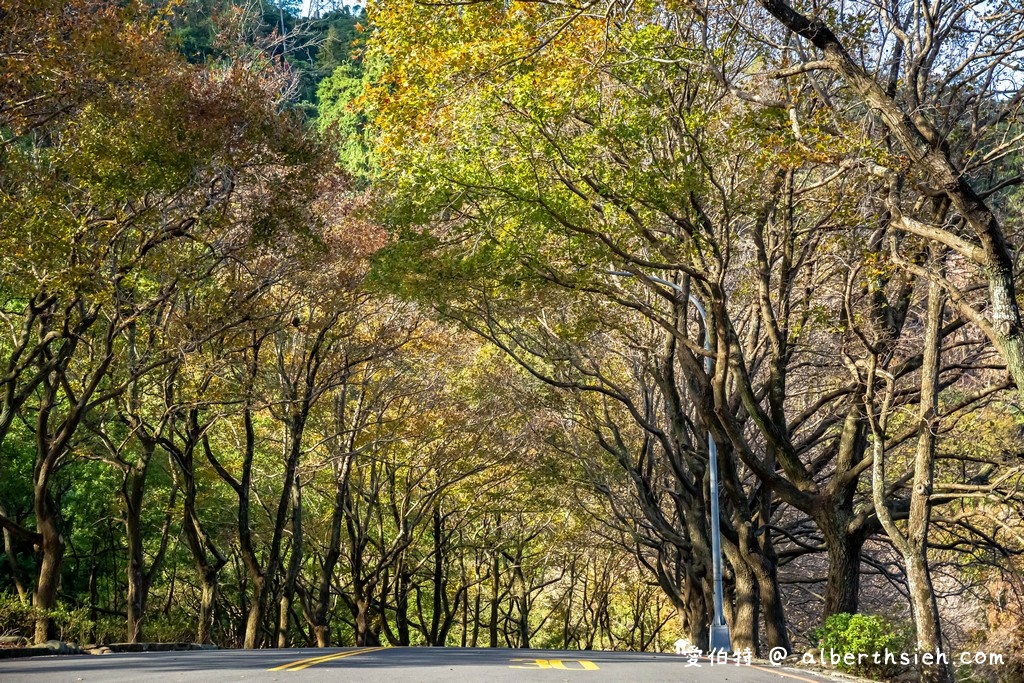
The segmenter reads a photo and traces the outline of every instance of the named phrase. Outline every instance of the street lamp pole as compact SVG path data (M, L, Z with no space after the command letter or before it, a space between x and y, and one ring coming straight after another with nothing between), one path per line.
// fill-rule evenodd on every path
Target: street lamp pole
M711 538L714 588L713 594L714 612L709 630L709 651L731 651L731 642L729 628L724 618L724 598L722 578L722 560L720 530L719 491L717 455L717 445L709 428L708 436L710 495ZM705 361L705 370L710 384L712 377L713 362L711 355L710 330L706 311L700 300L693 294L689 292L688 297L700 316L705 329L704 339ZM685 293L682 287L675 283L655 276L645 276L648 280L667 286L681 294ZM635 273L627 271L612 271L607 274L618 276L635 277Z

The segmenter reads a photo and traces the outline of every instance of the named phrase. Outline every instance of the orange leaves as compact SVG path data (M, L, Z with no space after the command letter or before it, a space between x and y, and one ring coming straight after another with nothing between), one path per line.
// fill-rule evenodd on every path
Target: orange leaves
M0 245L4 283L18 292L42 287L69 293L115 286L113 272L125 283L138 282L127 274L139 268L156 280L186 282L191 271L204 278L203 259L239 252L254 243L291 233L312 232L336 219L310 209L322 178L341 183L329 151L317 145L294 117L277 106L290 76L257 53L224 65L192 66L167 44L167 12L138 5L123 7L94 0L13 0L19 12L0 15L0 22L11 38L0 48L2 66L0 126L14 135L0 142L7 147L0 166ZM369 251L375 238L369 234L342 254ZM207 246L197 255L190 241Z
M0 127L9 127L17 134L27 131L59 114L66 114L87 101L96 99L142 74L156 73L171 60L164 47L160 17L138 6L123 8L90 0L12 0L0 17L0 32L5 35L4 45L0 49Z

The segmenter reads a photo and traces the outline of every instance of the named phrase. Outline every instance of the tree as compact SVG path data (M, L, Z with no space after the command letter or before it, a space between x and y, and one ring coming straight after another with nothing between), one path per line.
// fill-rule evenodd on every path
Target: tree
M192 250L174 248L187 240L214 253L214 264L240 235L218 236L235 191L273 165L288 187L287 167L303 154L301 135L287 118L278 116L269 95L277 85L272 70L240 65L218 73L189 66L167 49L160 21L139 7L113 8L79 4L54 18L45 2L26 5L24 22L6 59L16 65L3 101L31 103L4 107L12 137L5 140L3 183L4 292L8 314L23 321L8 350L7 391L0 428L5 433L16 416L31 422L36 435L34 533L7 520L4 525L37 542L41 559L34 601L40 613L35 640L46 641L65 548L49 483L75 450L79 429L91 414L131 390L142 376L172 360L165 352L138 359L131 350L140 319L167 314ZM30 49L34 40L80 12L95 18L69 42L43 41L52 48ZM63 81L48 80L62 69L80 69L79 87L64 91ZM270 201L259 208L269 217L287 202ZM120 359L127 352L128 360L121 374ZM249 235L261 227L249 222Z
M887 204L893 227L952 249L983 277L989 290L986 301L970 303L959 288L932 271L929 275L944 283L962 314L981 329L1001 353L1022 397L1024 382L1024 332L1016 292L1016 274L1007 222L998 213L999 193L1020 182L1012 161L1019 141L1014 132L1021 102L1018 90L1009 97L1001 96L1002 83L1020 70L1015 61L1024 48L1014 30L1024 18L1019 8L1006 3L980 7L975 3L952 1L921 7L911 3L856 4L842 20L842 29L836 29L823 17L809 17L780 0L762 0L758 3L803 47L796 64L782 69L771 63L779 78L813 78L813 71L828 71L839 79L832 94L822 93L822 103L833 110L840 100L857 104L864 145L861 153L904 154L910 164L885 163L872 167L890 186ZM942 198L950 208L935 223L917 215L918 198ZM859 63L849 45L869 46L871 56ZM884 133L874 131L876 121L884 127ZM871 63L888 65L873 71Z
M792 103L795 125L784 106L754 107L760 98L786 102L782 88L739 93L725 76L709 81L691 67L725 51L729 75L742 71L761 51L760 42L710 33L650 7L631 6L607 22L582 15L552 24L552 8L478 4L417 15L415 6L380 12L372 49L383 59L412 52L430 56L422 61L392 61L371 94L377 148L388 195L381 213L402 235L387 264L407 277L399 286L429 301L502 349L543 381L578 397L596 443L618 463L635 486L635 520L658 546L668 543L690 573L678 602L695 616L689 631L700 639L710 600L705 434L713 433L725 482L724 549L733 573L730 620L736 643L755 648L760 599L766 599L771 646L787 644L775 567L774 542L796 543L789 556L826 551L828 562L823 614L856 611L863 544L883 528L859 482L872 465L866 407L873 399L872 362L899 378L910 378L922 365L921 353L897 354L916 332L907 309L923 274L891 267L917 258L885 253L885 232L876 228L878 204L838 183L869 177L875 169L844 165L845 154L858 142L842 140L847 125L821 119L812 100ZM952 362L943 387L971 383L987 366ZM996 381L952 404L950 414L972 410L1006 383ZM707 333L689 322L687 294L703 299L711 322ZM783 528L803 517L819 534L810 544ZM701 334L710 336L715 373L705 376ZM903 392L900 405L916 406L922 395ZM666 471L675 490L656 494ZM807 146L802 131L815 132L818 147ZM906 516L905 500L895 499L893 513ZM944 333L952 334L966 323L959 318Z

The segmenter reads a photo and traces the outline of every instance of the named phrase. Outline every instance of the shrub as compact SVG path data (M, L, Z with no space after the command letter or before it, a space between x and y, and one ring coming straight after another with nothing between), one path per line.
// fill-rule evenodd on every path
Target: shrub
M38 611L35 607L21 602L17 596L0 592L0 635L14 635L30 638L34 638L35 622ZM71 609L64 605L59 605L49 612L58 639L73 642L82 643L87 641L96 624L89 618L89 610L85 608Z
M23 603L17 596L0 591L0 635L13 636L21 636L31 638L34 632L34 610L31 605Z
M93 642L97 644L106 644L124 642L127 640L127 632L126 621L123 617L105 616L99 616L96 621L93 637Z
M160 613L149 616L143 623L143 633L145 641L156 642L193 642L196 638L196 620L194 615L177 612L173 612L167 615Z
M54 629L59 640L81 644L89 641L95 625L89 617L89 608L71 609L64 605L59 605L54 609L50 611L50 616L53 620Z
M908 669L899 663L899 654L912 651L912 631L906 624L893 622L877 615L839 613L829 617L822 628L818 628L815 635L826 660L834 653L842 659L848 654L857 655L864 653L872 656L851 664L841 661L835 666L842 671L879 680L891 679ZM886 663L883 658L886 651L896 654L896 663ZM873 661L873 653L880 653L883 659L879 664Z

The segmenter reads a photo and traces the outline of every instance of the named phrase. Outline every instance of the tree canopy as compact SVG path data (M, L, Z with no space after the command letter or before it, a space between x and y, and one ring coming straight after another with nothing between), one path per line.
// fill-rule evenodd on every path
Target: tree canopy
M1022 10L1009 2L587 2L386 2L365 7L195 1L181 3L15 0L0 10L0 319L0 527L0 628L41 641L193 640L231 646L425 645L666 650L680 635L706 650L714 605L712 507L719 506L725 611L734 650L811 649L868 613L906 621L919 650L985 648L1008 653L1008 667L959 673L940 663L919 666L922 681L1014 680L1021 670L1024 333L1020 315ZM710 487L712 455L722 490Z

